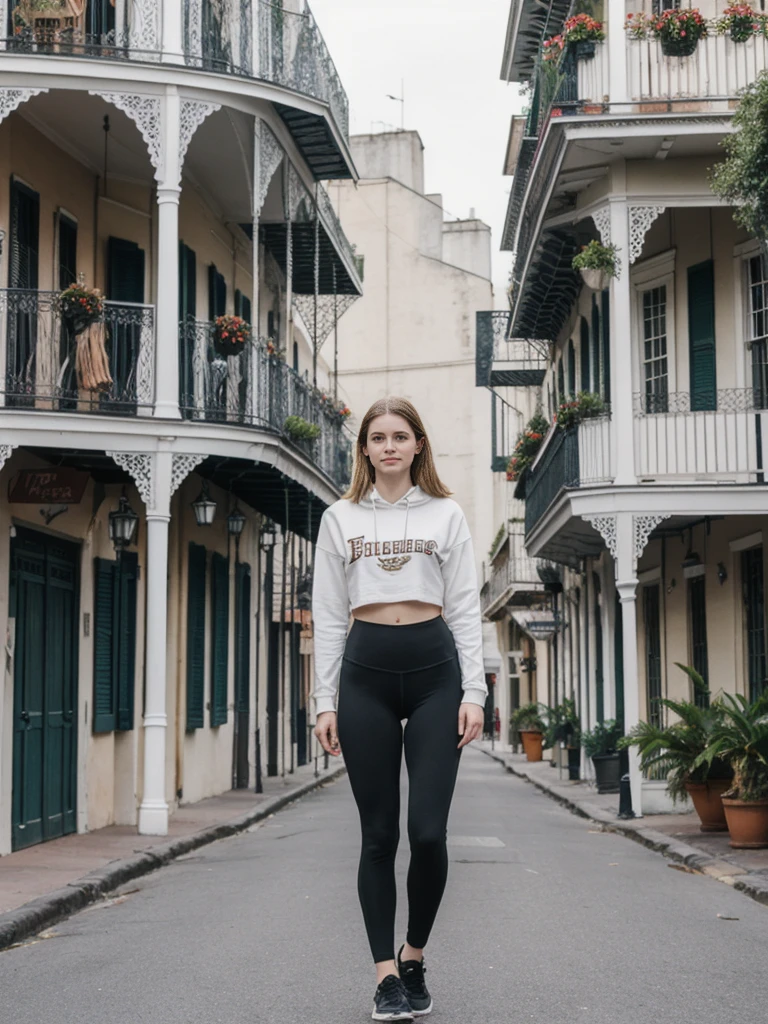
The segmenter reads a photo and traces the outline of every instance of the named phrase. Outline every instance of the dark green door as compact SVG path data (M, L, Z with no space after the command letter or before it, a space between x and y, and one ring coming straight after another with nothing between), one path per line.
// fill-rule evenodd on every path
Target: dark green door
M36 378L38 321L37 298L33 293L38 289L40 195L12 179L10 201L9 286L12 291L8 313L7 362L6 368L8 404L19 406L33 405L37 382Z
M182 417L191 418L195 407L194 350L196 339L196 330L195 323L197 307L196 279L197 275L195 252L180 240L179 245L179 314L180 334L179 357L180 401Z
M113 387L106 401L111 411L132 414L136 411L139 359L141 342L141 316L131 305L144 303L145 253L137 244L129 240L111 237L108 241L107 282L108 297L111 302L125 305L107 310L108 332L107 344Z
M744 623L746 646L749 699L753 701L766 689L768 672L766 650L763 547L759 546L742 552L741 559L742 589L744 608Z
M77 407L77 387L75 367L75 336L73 326L69 320L62 318L59 326L60 336L60 366L64 368L59 393L59 409L73 409ZM65 215L61 213L58 218L58 286L61 291L77 283L77 223Z
M250 690L249 686L250 668L251 579L250 565L237 562L236 569L235 611L235 788L248 788L249 782L248 740L249 736Z
M662 695L662 672L660 618L660 584L652 584L643 588L643 601L645 636L646 684L647 688L648 720L653 725L660 726L662 722L662 708L660 702Z
M594 618L595 652L596 707L596 718L601 724L604 720L604 670L603 647L602 612L601 597L601 582L598 574L593 572L593 586L594 604L593 608Z
M716 365L714 287L714 267L712 259L688 268L688 307L691 410L716 410Z
M12 836L13 849L19 849L76 831L76 747L78 563L78 546L19 527L11 543L11 615L15 620L14 671L14 714Z

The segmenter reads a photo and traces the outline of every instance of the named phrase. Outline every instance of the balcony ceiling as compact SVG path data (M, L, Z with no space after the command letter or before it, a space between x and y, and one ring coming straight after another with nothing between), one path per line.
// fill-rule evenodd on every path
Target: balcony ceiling
M578 295L582 284L580 275L570 267L573 256L579 251L580 239L571 231L546 231L540 236L529 272L524 283L524 290L518 306L513 331L514 336L533 338L556 338L565 322Z
M337 179L349 179L353 177L346 158L340 149L327 120L323 117L316 116L295 108L276 103L275 108L283 120L316 180Z
M293 246L293 287L295 294L314 295L315 235L314 222L300 222L292 224ZM334 294L334 269L336 294L358 295L359 290L322 225L319 236L319 294ZM285 223L260 224L260 235L263 243L273 256L284 274L287 266L287 229Z
M543 39L559 31L572 6L571 0L512 0L508 23L501 75L502 81L517 82L524 82L530 79L538 52Z

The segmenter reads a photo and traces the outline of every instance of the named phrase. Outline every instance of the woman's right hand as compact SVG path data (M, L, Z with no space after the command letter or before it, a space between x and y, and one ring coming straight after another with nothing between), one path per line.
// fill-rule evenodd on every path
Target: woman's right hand
M334 756L339 756L341 752L339 745L337 730L337 716L335 712L323 712L318 716L314 732L325 752Z

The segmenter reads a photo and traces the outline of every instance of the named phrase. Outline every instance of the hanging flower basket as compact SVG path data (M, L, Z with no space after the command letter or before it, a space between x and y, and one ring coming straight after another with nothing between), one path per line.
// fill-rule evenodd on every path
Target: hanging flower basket
M246 348L251 338L251 325L241 317L230 315L223 315L216 318L213 343L216 354L225 357L240 355Z
M684 38L670 38L661 40L661 49L664 56L675 57L681 58L690 56L695 52L698 43L698 39L694 37L686 37Z
M60 293L59 300L62 317L69 327L77 334L83 331L91 325L102 320L104 311L103 300L99 289L86 287L82 284L74 284Z
M585 40L575 43L574 46L575 56L577 61L584 61L594 59L596 52L596 43L591 40Z
M290 438L295 441L306 441L310 442L315 440L321 435L321 428L317 425L309 422L300 416L293 415L286 418L283 429Z
M748 41L752 36L766 32L766 16L757 12L748 4L737 4L725 8L721 17L715 23L718 34L728 34L735 43L742 43Z
M572 263L573 269L578 270L587 286L596 291L602 291L608 284L611 278L618 276L620 264L617 256L618 250L614 244L606 246L594 239L586 245L582 246L581 251L574 256Z
M699 40L707 35L707 24L698 9L673 9L662 11L659 17L651 19L650 30L651 34L660 40L662 53L667 56L682 57L689 56L694 53Z

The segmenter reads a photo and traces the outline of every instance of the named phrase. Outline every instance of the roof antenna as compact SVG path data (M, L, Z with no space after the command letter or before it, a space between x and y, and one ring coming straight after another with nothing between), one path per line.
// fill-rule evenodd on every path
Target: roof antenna
M401 95L397 96L390 94L386 94L386 97L401 104L401 122L400 131L404 131L404 116L405 104L404 81L405 80L401 79Z

